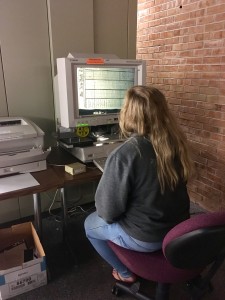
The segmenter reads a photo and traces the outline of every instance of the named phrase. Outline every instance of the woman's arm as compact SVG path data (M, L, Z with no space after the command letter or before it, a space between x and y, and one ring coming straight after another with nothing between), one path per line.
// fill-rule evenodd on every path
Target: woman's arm
M95 197L96 207L98 215L103 218L106 222L111 223L116 221L121 218L123 214L126 210L128 196L131 188L130 183L130 179L129 174L130 169L127 163L123 161L121 157L115 153L109 156L106 162L103 174L98 186Z

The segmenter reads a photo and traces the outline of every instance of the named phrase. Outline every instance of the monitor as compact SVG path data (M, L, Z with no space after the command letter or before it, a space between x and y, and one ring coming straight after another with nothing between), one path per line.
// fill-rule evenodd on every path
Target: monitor
M59 103L59 110L58 123L63 127L68 128L72 128L80 126L95 126L113 124L118 123L118 115L122 106L127 89L135 85L141 85L145 83L145 65L144 61L127 59L93 57L75 58L57 58L58 99Z

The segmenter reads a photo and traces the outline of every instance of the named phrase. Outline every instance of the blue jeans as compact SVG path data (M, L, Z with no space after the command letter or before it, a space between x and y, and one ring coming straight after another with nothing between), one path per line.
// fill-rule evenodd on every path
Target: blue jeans
M161 249L162 243L149 243L140 241L133 238L126 234L118 223L108 224L94 212L87 217L84 224L85 228L86 235L89 240L95 249L105 261L107 261L121 276L126 278L131 276L132 274L122 262L118 258L108 245L107 242L109 240L118 245L125 248L141 252L152 252Z

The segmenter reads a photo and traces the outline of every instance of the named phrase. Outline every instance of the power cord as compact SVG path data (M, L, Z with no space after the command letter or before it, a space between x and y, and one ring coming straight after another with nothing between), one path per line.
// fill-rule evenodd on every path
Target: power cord
M85 209L80 205L75 204L78 203L83 200L81 195L78 199L74 200L67 201L68 204L67 213L68 218L70 218L76 215L82 214L83 213L85 214L89 212L94 209L95 209L95 205L94 205L87 209ZM55 221L58 222L62 222L62 216L52 213L52 209L53 205L57 202L62 202L60 201L56 201L57 194L58 192L58 188L55 193L52 201L49 207L48 211L50 216L54 217Z

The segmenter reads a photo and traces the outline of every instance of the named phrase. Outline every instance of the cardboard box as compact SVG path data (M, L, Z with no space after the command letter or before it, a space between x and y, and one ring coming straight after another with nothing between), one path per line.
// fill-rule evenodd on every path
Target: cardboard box
M86 172L86 165L78 162L74 163L68 165L65 165L65 171L70 174L73 175L75 175Z
M38 236L31 222L19 224L5 229L0 229L0 299L7 299L47 284L46 257Z

